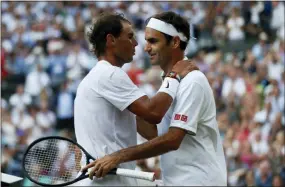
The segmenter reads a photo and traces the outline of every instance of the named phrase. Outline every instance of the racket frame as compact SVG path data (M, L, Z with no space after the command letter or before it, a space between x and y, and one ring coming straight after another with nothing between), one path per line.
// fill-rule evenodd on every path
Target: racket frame
M81 180L85 179L89 177L88 171L86 171L82 172L80 176L73 180L65 183L59 184L48 184L42 183L33 179L28 173L25 168L25 159L30 149L34 147L34 145L42 141L51 139L55 139L67 141L79 147L86 157L86 165L90 163L90 160L95 160L93 161L97 160L89 154L82 146L75 142L67 138L58 136L49 136L41 138L40 138L31 143L26 150L23 157L22 166L24 171L24 175L30 180L35 183L39 185L46 186L60 186L69 185ZM116 174L117 168L113 168L108 174Z

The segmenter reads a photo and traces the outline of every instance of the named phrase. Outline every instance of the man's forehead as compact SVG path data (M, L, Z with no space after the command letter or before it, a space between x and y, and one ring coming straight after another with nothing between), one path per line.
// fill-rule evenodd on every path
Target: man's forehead
M163 36L164 35L160 32L154 29L146 27L145 32L145 37L146 39L151 38L159 38Z

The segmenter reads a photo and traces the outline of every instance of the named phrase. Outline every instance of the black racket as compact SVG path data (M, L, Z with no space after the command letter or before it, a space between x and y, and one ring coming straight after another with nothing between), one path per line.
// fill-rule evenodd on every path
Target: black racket
M54 136L50 136L35 140L34 142L30 144L26 151L24 155L23 162L23 166L24 172L28 179L37 184L44 186L59 186L68 185L76 182L83 179L88 178L88 171L81 172L82 167L86 165L95 160L83 147L71 140L63 137ZM154 173L150 172L145 172L127 169L116 168L107 173L110 174L117 175L152 181L154 181Z

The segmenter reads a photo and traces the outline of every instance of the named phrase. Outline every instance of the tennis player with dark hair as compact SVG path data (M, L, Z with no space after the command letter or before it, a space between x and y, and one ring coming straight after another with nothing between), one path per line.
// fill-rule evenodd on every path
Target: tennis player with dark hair
M94 49L95 54L99 60L95 67L88 73L81 82L77 90L74 109L75 131L77 142L81 145L95 158L99 158L117 151L137 144L137 129L135 115L148 122L154 124L160 123L175 97L179 85L180 79L187 75L190 71L197 68L194 64L186 60L177 62L176 65L171 68L172 72L166 75L167 85L162 85L157 94L151 100L133 83L125 72L121 68L124 64L132 61L137 43L134 37L134 32L131 23L121 15L106 13L99 16L89 34L89 39ZM103 179L85 180L77 184L86 186L91 185L137 185L136 179L127 178L116 176L107 176ZM135 169L135 162L127 162L120 165L121 168L131 169Z
M227 186L227 174L224 153L216 119L216 111L215 102L212 90L205 75L199 71L192 71L185 76L181 81L175 98L171 106L164 117L161 123L157 125L160 136L155 137L145 136L149 141L139 145L120 150L97 160L86 167L84 169L93 167L90 176L95 174L97 178L104 177L109 170L122 163L151 157L161 155L161 160L162 178L164 185L168 185L181 186L185 185L204 186ZM189 24L184 18L173 12L165 12L152 16L148 21L145 33L145 38L147 42L145 49L149 54L152 64L159 64L167 76L171 71L176 62L184 58L184 51L189 39ZM146 132L146 134L156 134L154 133ZM167 84L165 78L163 84Z

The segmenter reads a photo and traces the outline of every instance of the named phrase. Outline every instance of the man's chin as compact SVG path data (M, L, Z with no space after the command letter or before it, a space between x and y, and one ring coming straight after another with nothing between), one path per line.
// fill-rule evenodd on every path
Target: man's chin
M128 59L126 63L131 63L133 60L133 58L130 58L129 61Z

